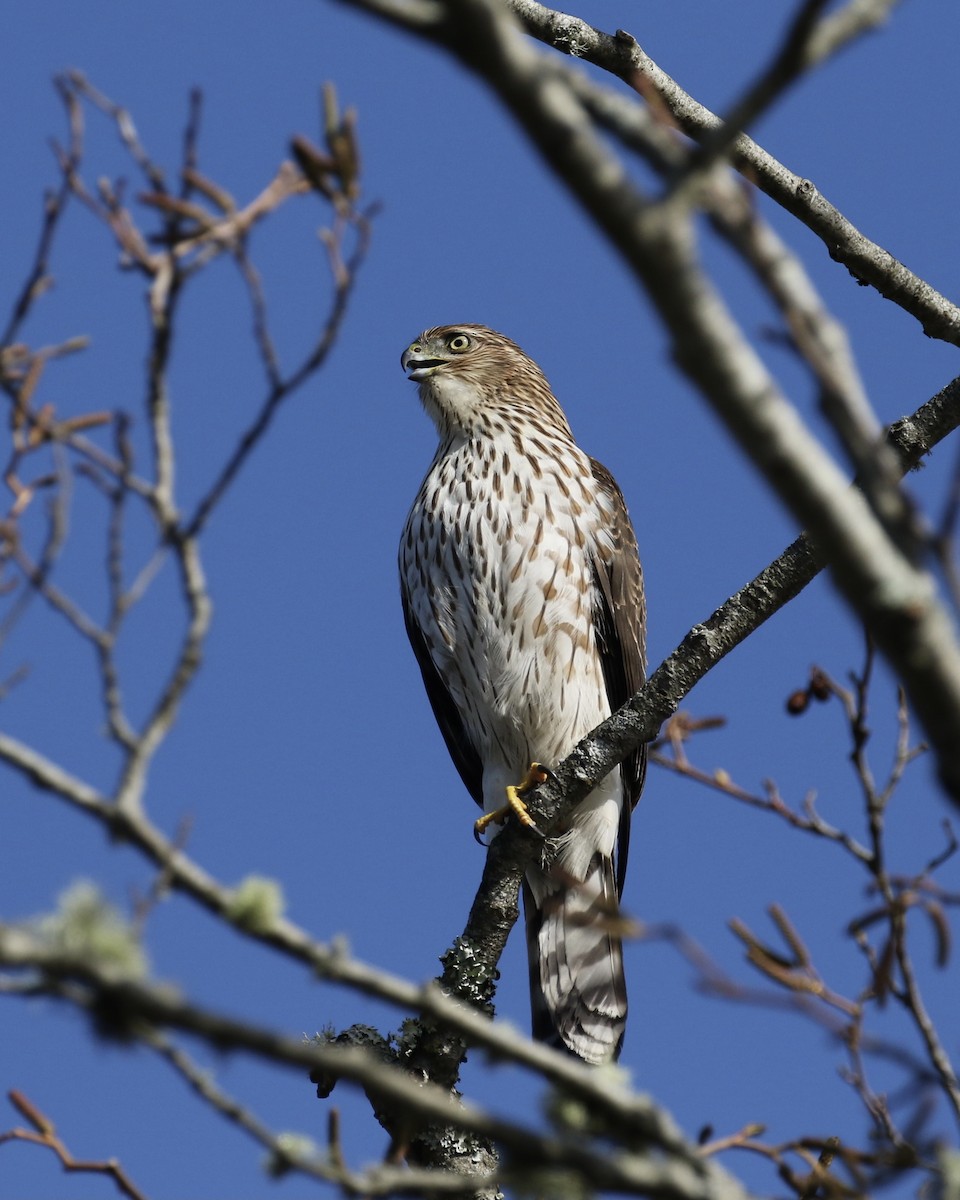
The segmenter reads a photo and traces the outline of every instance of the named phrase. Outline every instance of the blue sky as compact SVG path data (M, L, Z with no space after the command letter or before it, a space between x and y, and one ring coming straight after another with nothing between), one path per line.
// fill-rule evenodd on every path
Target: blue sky
M216 614L204 668L152 773L146 803L167 830L191 817L190 853L227 883L255 872L282 879L291 915L321 938L344 935L357 955L417 981L427 978L464 922L483 864L469 827L475 814L437 733L402 626L394 561L399 529L433 449L433 433L398 365L400 351L424 326L478 320L510 334L545 368L582 444L617 475L636 525L647 578L651 664L788 544L796 530L671 363L664 337L638 288L484 89L438 52L335 3L133 4L115 0L18 2L0 15L8 55L0 83L4 152L0 181L0 312L6 313L34 254L43 191L56 177L48 140L65 129L51 76L73 66L130 111L151 154L174 170L191 86L205 91L200 168L245 203L268 182L295 132L318 138L318 87L328 78L358 111L365 197L383 203L349 316L328 368L291 401L210 527L203 549ZM865 233L951 296L958 262L955 65L960 9L914 5L792 92L755 132L764 147L819 186ZM727 921L735 916L766 932L766 905L782 902L837 990L856 991L864 971L842 928L866 904L862 884L838 851L655 769L635 818L625 907L645 920L677 922L747 982ZM663 1100L690 1133L766 1121L771 1141L811 1132L860 1138L866 1122L823 1034L794 1017L733 1007L695 995L689 969L665 946L635 944L626 953L632 1007L623 1059L638 1087ZM272 1183L257 1171L261 1150L205 1108L151 1055L91 1041L78 1017L44 1002L4 1001L0 1086L20 1088L51 1116L74 1153L118 1158L150 1197L304 1195L304 1182ZM686 707L729 722L692 745L693 760L753 788L772 777L793 804L814 789L826 818L862 829L840 714L825 706L791 721L782 704L816 661L839 678L862 663L861 635L822 579L703 681ZM34 347L88 333L91 349L49 369L45 396L65 415L123 406L136 414L135 443L142 449L146 313L140 277L119 272L107 232L76 207L63 230L50 291L23 333ZM154 971L202 1001L297 1034L362 1020L395 1029L401 1016L308 978L300 968L243 941L176 896L151 916L147 940ZM229 263L221 262L187 296L171 376L181 506L195 502L264 396L243 298ZM110 787L117 761L104 736L91 654L38 603L0 652L0 676L29 662L30 676L1 706L0 725L100 787ZM5 772L1 778L0 909L5 919L45 911L75 878L97 878L120 906L152 882L149 866L74 813ZM693 95L716 110L731 102L776 45L785 11L765 1L632 4L580 3L577 13L608 29L624 27ZM833 263L813 235L762 203L848 327L872 401L884 422L911 411L957 374L955 353ZM252 238L285 364L302 357L324 313L329 283L315 228L326 216L311 201L281 213ZM146 712L180 629L169 566L132 622L120 661L133 717ZM325 1108L297 1075L230 1058L208 1060L220 1079L273 1126L323 1136ZM709 242L704 252L734 308L801 410L818 422L811 382L763 332L777 323L741 267ZM945 804L919 763L890 814L891 854L901 870L915 871L941 847ZM103 602L104 505L80 486L59 581L96 614ZM18 1145L0 1147L0 1197L109 1195L108 1180L61 1176L52 1155ZM464 1083L483 1102L533 1118L538 1099L528 1081L469 1062ZM355 1165L380 1157L385 1144L363 1101L340 1088L346 1149ZM958 1050L953 973L930 971L931 939L918 925L917 954L950 1050ZM497 1011L522 1027L528 1020L523 948L515 938L504 959ZM87 176L131 174L109 125L90 119ZM909 486L937 516L955 453L944 446ZM873 708L878 775L889 761L894 692L881 671ZM751 1158L726 1161L759 1190L775 1188L774 1173ZM132 530L131 569L148 553ZM957 890L956 863L941 878Z

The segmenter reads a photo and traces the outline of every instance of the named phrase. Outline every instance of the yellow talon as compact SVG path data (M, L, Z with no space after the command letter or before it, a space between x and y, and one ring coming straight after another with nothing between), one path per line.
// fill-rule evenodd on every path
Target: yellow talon
M485 814L474 822L474 836L479 842L482 835L491 824L499 824L503 823L511 810L508 805L501 808Z
M532 762L520 784L506 786L507 805L485 814L474 823L474 834L478 841L485 830L492 824L502 824L512 812L519 822L526 827L538 833L540 832L534 820L530 815L522 797L535 788L550 779L550 773L540 763Z

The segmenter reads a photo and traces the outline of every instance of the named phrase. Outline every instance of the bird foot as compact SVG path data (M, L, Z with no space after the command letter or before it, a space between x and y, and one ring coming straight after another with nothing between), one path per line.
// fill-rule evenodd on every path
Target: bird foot
M503 824L512 813L522 825L536 833L540 838L544 836L527 810L523 797L552 777L551 772L541 764L532 762L520 784L506 786L507 805L488 813L474 823L474 836L479 843L483 832L492 824Z

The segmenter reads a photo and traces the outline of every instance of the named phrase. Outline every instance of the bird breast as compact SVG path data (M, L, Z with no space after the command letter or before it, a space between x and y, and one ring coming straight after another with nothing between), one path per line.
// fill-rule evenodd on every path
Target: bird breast
M588 494L583 481L592 479L588 459L569 441L552 440L537 430L528 437L510 433L441 448L411 510L401 547L401 576L436 666L447 681L468 731L486 762L495 757L514 770L533 759L557 761L610 711L595 646L591 557L607 548L596 496Z

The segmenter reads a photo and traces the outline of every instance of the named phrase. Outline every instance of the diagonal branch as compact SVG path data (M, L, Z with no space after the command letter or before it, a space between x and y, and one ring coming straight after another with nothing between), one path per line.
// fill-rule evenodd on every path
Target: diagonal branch
M804 533L701 624L694 626L630 701L583 739L527 804L531 813L544 830L563 818L620 762L641 744L653 740L663 723L698 682L728 654L806 587L823 568L824 562ZM542 854L542 843L510 823L489 847L482 881L461 940L474 954L473 971L479 962L494 970L518 915L518 890L525 868ZM887 433L904 471L914 468L928 451L960 424L960 376L909 417L899 420ZM443 981L456 990L456 979Z
M920 322L925 334L960 346L960 308L857 229L818 189L814 183L792 171L742 132L732 142L733 163L770 197L810 229L822 241L833 259L847 267L856 279L871 286ZM700 143L722 125L722 119L698 102L647 55L630 34L607 34L576 17L560 13L532 0L506 0L529 34L563 53L586 60L620 78L645 97L654 94L683 132ZM824 36L823 47L831 52L851 35L883 18L886 5L861 2L826 18L829 37ZM379 6L373 2L363 5L376 10Z
M702 268L697 254L692 213L669 196L660 203L649 203L631 181L619 159L603 143L564 77L525 41L509 11L493 0L463 0L446 6L447 20L430 33L495 91L541 155L611 243L649 295L672 338L674 359L707 399L784 504L816 540L845 599L868 628L901 681L935 752L941 783L960 801L960 643L931 576L898 547L859 492L848 488L842 474L781 391Z

